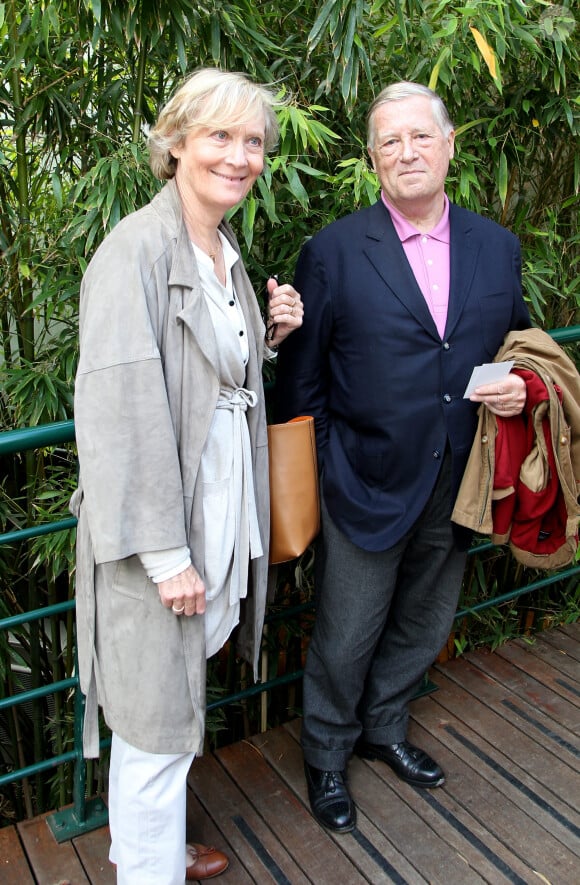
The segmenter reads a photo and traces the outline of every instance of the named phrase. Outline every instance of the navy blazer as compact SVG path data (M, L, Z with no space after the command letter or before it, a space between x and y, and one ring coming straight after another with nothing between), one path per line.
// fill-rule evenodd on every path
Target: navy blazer
M434 486L448 444L452 454L454 495L457 491L476 430L478 405L462 398L474 365L492 361L508 331L530 327L530 318L521 293L521 258L518 238L498 224L452 204L450 208L450 295L446 328L442 341L385 206L381 201L327 226L304 245L297 266L294 284L304 300L304 324L279 347L275 409L280 422L299 415L314 415L324 501L334 522L355 544L369 551L385 550L394 545L419 517Z

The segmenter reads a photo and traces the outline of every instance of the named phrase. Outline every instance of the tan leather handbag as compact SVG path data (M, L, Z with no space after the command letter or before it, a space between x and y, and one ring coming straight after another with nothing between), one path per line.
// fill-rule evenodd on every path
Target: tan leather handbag
M307 416L302 416L285 423L268 425L270 497L270 564L277 564L289 561L301 555L320 531L320 509L317 458L315 440L314 418Z

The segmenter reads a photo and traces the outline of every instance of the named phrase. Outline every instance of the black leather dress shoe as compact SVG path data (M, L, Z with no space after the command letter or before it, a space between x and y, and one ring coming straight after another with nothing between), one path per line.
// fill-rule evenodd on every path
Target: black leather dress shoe
M379 745L360 740L355 747L355 753L362 758L373 760L378 759L389 765L401 779L416 787L431 788L441 786L445 780L444 773L438 764L425 752L406 741L389 745Z
M347 833L354 829L356 822L356 810L345 783L345 771L331 771L318 769L305 762L305 770L309 799L313 816L323 827L338 833Z

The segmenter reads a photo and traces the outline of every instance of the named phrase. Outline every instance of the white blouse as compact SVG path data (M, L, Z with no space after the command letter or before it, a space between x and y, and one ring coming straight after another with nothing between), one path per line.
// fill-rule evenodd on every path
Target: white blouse
M206 605L205 624L207 657L212 656L222 647L239 620L240 599L246 596L249 559L263 555L255 501L251 451L246 411L257 403L257 394L243 387L249 352L246 323L233 286L231 268L240 257L220 232L226 275L225 287L217 278L212 259L193 243L202 288L219 343L220 396L201 459L199 477L203 491L203 524L205 559L202 570L206 589ZM139 555L149 576L157 583L185 570L192 560L196 566L195 552L186 547Z

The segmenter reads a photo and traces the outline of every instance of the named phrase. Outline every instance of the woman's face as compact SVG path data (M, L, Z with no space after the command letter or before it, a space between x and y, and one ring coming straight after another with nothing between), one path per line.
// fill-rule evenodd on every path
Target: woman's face
M265 122L262 113L245 124L218 129L204 128L189 132L181 146L172 149L171 153L178 161L175 177L183 199L188 201L192 199L205 209L219 211L220 215L243 200L262 171L264 163Z

